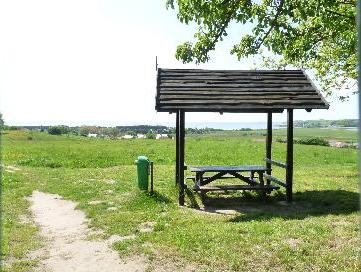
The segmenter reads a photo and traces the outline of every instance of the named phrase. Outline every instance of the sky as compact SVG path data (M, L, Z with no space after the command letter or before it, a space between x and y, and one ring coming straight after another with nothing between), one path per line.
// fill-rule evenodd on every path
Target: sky
M176 12L165 8L165 0L140 0L136 1L106 0L0 0L0 111L8 125L101 125L108 126L138 124L174 124L175 114L155 113L155 91L156 80L155 59L158 55L158 67L169 68L240 69L254 69L255 59L248 59L240 61L229 53L232 45L236 43L241 35L249 31L249 27L233 24L230 30L230 34L211 54L211 61L202 65L185 64L175 59L175 49L178 44L192 39L197 26L181 24L177 19ZM295 110L294 118L300 120L358 118L357 96L352 96L350 101L342 103L333 98L328 100L331 105L329 110L315 110L309 113L303 110ZM185 122L261 122L266 121L266 114L241 114L187 113ZM284 121L287 114L276 114L274 121Z

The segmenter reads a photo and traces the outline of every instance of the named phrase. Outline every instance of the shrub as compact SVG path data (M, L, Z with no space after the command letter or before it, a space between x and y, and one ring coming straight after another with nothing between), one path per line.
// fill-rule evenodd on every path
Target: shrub
M52 127L49 127L48 132L49 134L54 135L61 135L62 133L62 131L60 127L56 126Z
M49 127L48 132L49 134L56 135L68 134L70 132L70 128L68 126L60 125L58 126Z
M146 135L146 138L149 139L156 139L156 134L152 132L148 132Z
M286 143L287 139L286 141L286 138L276 138L276 140L274 141L281 143Z
M311 145L328 146L329 146L329 142L326 139L318 137L308 137L306 138L299 139L295 139L292 141L296 144ZM284 138L276 138L275 142L286 143L288 139Z
M311 137L307 138L301 139L296 139L295 138L294 143L308 145L314 145L325 146L329 146L329 142L323 138L317 137Z

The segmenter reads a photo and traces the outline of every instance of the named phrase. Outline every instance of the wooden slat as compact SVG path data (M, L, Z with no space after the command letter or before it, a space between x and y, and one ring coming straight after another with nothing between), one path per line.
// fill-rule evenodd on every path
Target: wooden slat
M190 94L185 95L171 94L162 94L159 96L159 100L181 99L213 99L239 99L239 95L234 94L228 95L213 95L209 97L205 97L204 95ZM280 98L289 99L292 97L296 97L300 99L316 99L319 97L315 94L300 94L302 95L292 94L294 95L279 93L270 93L268 94L264 94L263 97L266 97L271 99L274 98ZM250 94L248 95L242 95L242 99L246 100L250 99L254 99L254 95Z
M288 94L293 95L308 94L317 95L313 89L309 88L285 88L259 88L255 89L243 88L213 88L209 89L210 88L191 89L193 88L187 89L161 88L159 95L204 95L208 96L219 95L257 95L280 94Z
M284 187L286 187L286 182L280 179L273 176L269 175L265 173L264 176L264 178L270 180L275 183Z
M270 185L266 185L262 186L258 185L219 185L215 186L203 186L195 187L196 190L207 192L205 191L225 191L244 190L266 190L264 191L272 190L276 190L280 188L278 186Z
M227 110L230 112L252 112L253 109L255 113L256 112L270 112L268 111L277 112L281 112L285 109L291 108L294 109L304 109L306 105L257 105L253 104L231 105L220 105L215 104L211 105L166 105L158 106L157 110L166 112L170 111L174 111L178 109L183 109L187 111L198 112L204 111L215 112L227 112ZM308 105L306 108L319 109L327 109L326 105L318 104Z
M287 183L286 190L286 194L287 202L292 202L293 195L292 194L293 174L293 110L288 108L287 113L287 140L286 161L287 165L286 172L286 185Z
M241 75L239 74L246 75L303 75L302 71L300 70L210 70L190 69L161 69L161 75L174 75L172 76L181 75L188 75L186 76L195 75L202 75L200 74L207 75Z
M282 83L287 82L308 83L308 79L301 77L296 77L292 78L288 77L287 78L273 77L266 78L256 77L251 78L249 77L209 77L211 76L204 77L200 77L194 76L190 78L187 77L176 79L174 77L164 78L163 76L162 81L164 83L178 83L176 84L183 83L185 84L190 83L207 83L205 84L215 83L226 84L231 82L239 84L248 83Z
M218 99L216 102L219 105L242 105L246 104L253 105L286 105L284 104L293 105L301 105L308 104L306 105L320 104L320 101L309 100L303 99L303 100L281 99L275 99L269 100L271 99L265 100L261 99L255 100L222 100ZM211 105L215 104L214 100L207 100L203 99L204 100L172 100L162 101L163 106L170 105Z
M287 168L287 164L282 162L276 161L271 159L265 158L265 160L266 162L271 164L274 165L281 167L286 169Z
M268 88L272 87L276 88L283 87L302 87L309 84L306 83L296 82L287 81L289 82L273 82L265 83L251 82L233 83L235 82L228 83L224 82L214 83L208 82L210 83L189 83L185 82L169 83L161 81L160 86L161 88L166 87L189 88L210 87L210 88L214 87L221 88L261 88L267 86Z
M225 166L221 165L219 166L190 166L189 169L192 172L215 172L226 171L224 172L231 171L236 171L240 172L247 171L256 171L254 172L261 171L266 171L267 169L265 166L261 165L249 165L229 166Z

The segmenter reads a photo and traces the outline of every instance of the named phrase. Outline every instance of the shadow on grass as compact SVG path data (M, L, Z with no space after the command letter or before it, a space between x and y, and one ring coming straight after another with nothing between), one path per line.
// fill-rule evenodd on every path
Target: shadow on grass
M149 197L155 201L155 202L160 203L172 203L172 200L166 196L162 194L157 191L152 191L154 192L148 192L146 193L148 196Z
M258 195L246 192L238 196L232 195L201 195L198 199L202 202L203 206L202 210L206 212L213 213L224 214L233 211L238 215L230 220L232 222L265 221L275 218L294 219L303 219L310 216L318 216L331 214L334 215L348 214L359 211L359 193L342 190L325 190L323 191L307 191L294 193L294 201L290 204L284 201L285 197L281 192L276 192L264 200ZM193 200L191 200L191 207L199 209L196 196L193 192ZM197 204L192 204L194 201Z

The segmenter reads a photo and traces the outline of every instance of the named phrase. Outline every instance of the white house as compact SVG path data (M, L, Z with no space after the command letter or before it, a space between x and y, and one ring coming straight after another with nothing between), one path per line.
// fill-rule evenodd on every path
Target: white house
M95 133L88 133L88 137L95 138L97 137L97 134Z
M157 134L156 137L156 139L168 139L168 134Z
M146 137L146 135L142 134L137 134L137 138L140 139L145 139Z
M131 135L125 135L120 138L124 139L131 139L134 137Z

